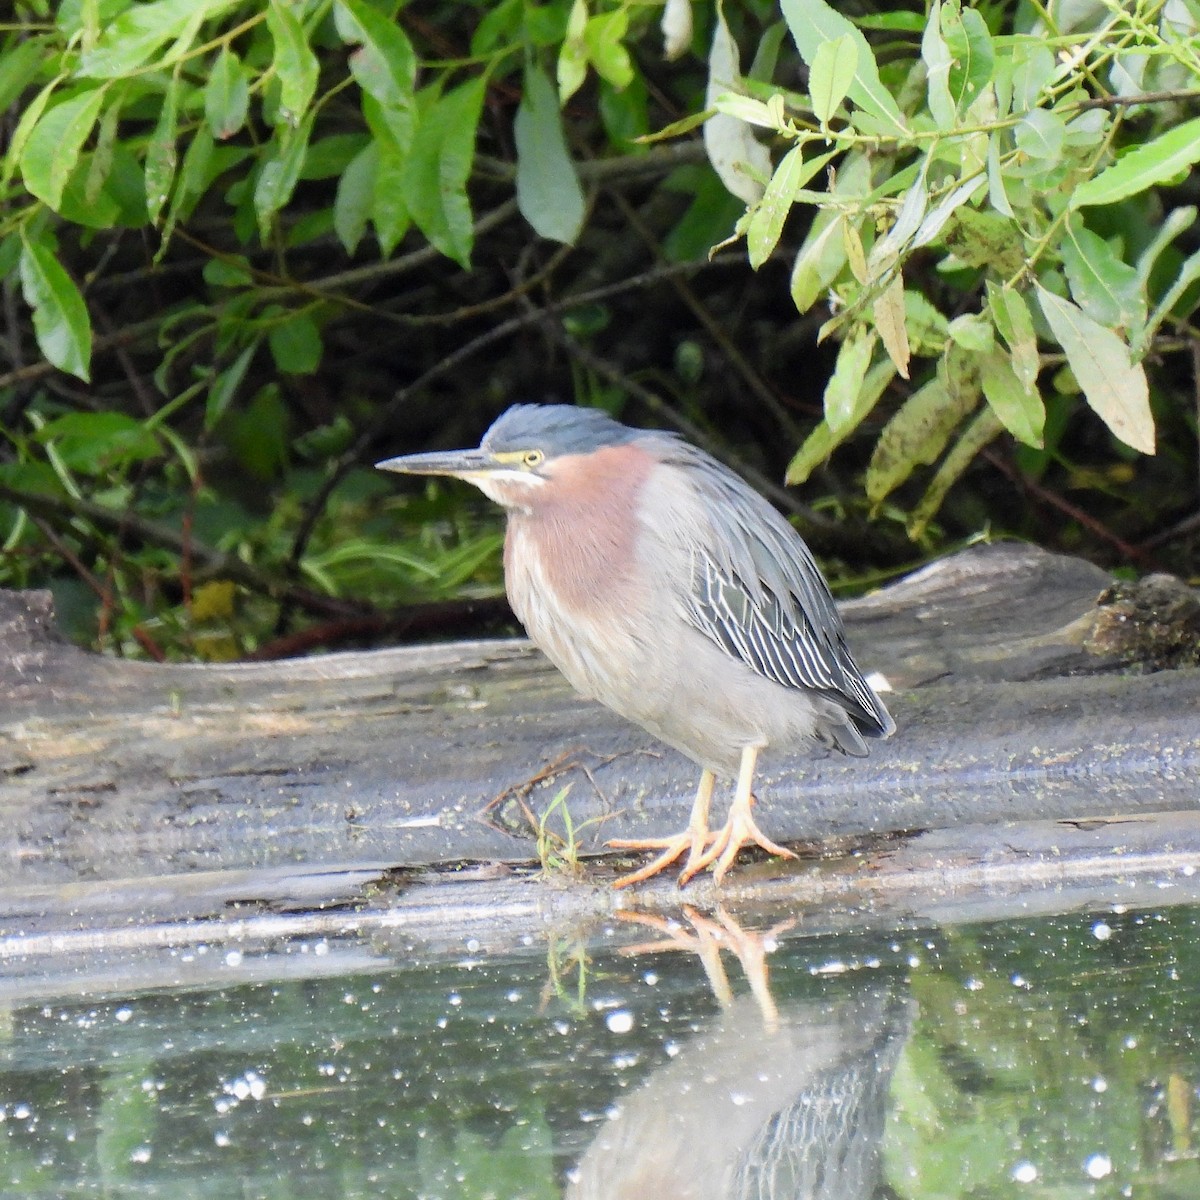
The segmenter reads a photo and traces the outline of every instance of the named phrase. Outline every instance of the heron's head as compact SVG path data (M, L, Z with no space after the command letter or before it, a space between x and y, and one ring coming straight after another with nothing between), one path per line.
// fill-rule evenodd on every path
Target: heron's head
M596 479L596 473L578 469L602 453L629 449L644 433L621 424L599 409L559 405L524 404L511 407L486 432L478 448L405 455L377 463L378 468L407 474L452 476L472 483L493 500L508 508L531 510L552 499L561 498L564 489L583 486L585 479Z

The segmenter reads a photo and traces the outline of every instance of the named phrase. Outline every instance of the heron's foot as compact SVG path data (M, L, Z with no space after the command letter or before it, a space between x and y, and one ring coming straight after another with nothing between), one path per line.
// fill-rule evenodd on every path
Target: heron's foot
M720 884L743 846L753 843L776 857L797 858L795 853L769 839L759 828L750 811L750 804L740 805L735 802L725 826L713 836L712 844L698 858L690 859L678 878L682 887L697 873L712 866L714 883Z
M635 850L658 850L662 852L641 868L618 878L613 885L614 889L628 887L646 880L659 873L676 861L686 852L688 856L684 871L688 870L705 855L706 846L718 836L704 828L695 828L690 827L678 834L662 838L638 839L613 839L606 844L614 849Z
M624 912L616 914L619 920L646 927L665 936L658 940L624 947L618 952L625 956L676 950L691 951L699 957L715 996L722 1008L732 1007L734 994L720 957L720 952L725 949L736 956L749 983L767 1031L772 1032L779 1028L779 1014L770 990L768 979L767 956L778 948L778 937L798 923L795 918L789 918L764 931L747 930L718 906L714 917L702 914L686 903L682 911L692 929L691 933L678 921L651 914Z

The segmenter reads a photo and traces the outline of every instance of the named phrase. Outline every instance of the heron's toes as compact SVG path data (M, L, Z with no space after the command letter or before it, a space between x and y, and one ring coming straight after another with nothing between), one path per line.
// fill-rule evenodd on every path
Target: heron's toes
M638 870L620 877L613 884L613 888L621 888L645 881L675 862L687 851L688 856L684 871L680 878L681 884L701 867L693 867L693 863L703 857L707 843L718 836L703 829L689 829L670 837L647 839L611 839L606 844L614 849L661 850L660 854Z
M746 844L755 844L773 856L795 858L796 854L767 837L760 829L749 812L735 808L726 823L716 835L713 843L702 856L694 862L690 859L680 878L681 886L693 875L712 865L714 882L719 884L732 866L741 850Z

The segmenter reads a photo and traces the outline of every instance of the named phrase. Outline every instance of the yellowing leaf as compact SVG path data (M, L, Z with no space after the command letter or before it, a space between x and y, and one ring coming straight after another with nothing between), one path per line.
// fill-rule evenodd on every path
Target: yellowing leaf
M1129 348L1119 336L1091 319L1076 305L1059 297L1039 284L1036 289L1042 312L1064 351L1069 365L1089 404L1118 438L1135 449L1151 455L1155 452L1155 428L1149 405L1147 380L1141 364L1132 362Z
M907 379L909 375L910 348L905 321L905 306L902 274L897 270L891 281L875 301L873 307L875 324L885 348L900 375Z

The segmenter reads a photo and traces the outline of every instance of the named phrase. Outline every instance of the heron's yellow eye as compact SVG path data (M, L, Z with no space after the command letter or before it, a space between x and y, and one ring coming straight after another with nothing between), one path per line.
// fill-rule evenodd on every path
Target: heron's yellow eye
M522 459L523 465L527 468L535 468L540 465L544 461L545 455L541 450L534 449L525 452Z

